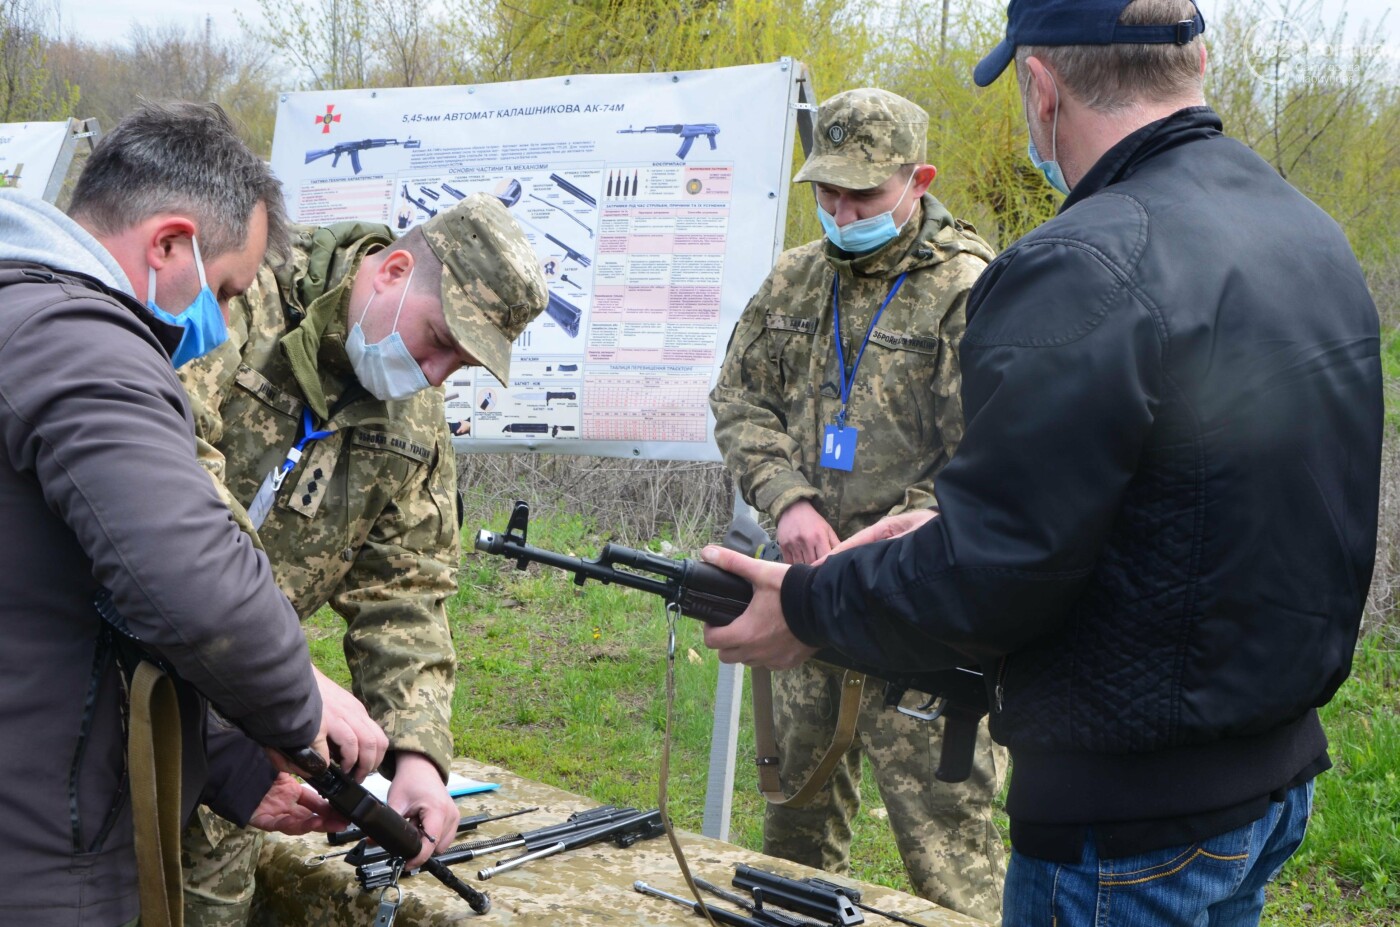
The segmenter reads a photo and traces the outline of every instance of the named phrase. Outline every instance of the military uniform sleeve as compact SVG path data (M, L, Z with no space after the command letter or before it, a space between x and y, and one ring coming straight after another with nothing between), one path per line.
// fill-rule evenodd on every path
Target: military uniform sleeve
M938 463L931 471L929 477L907 488L903 500L886 514L893 515L912 510L934 508L938 506L935 490L935 477L952 458L961 440L965 426L961 394L962 383L959 352L966 325L966 310L969 293L987 262L980 257L964 254L936 267L933 271L945 277L950 298L944 304L939 326L939 351L930 386L934 393L934 416L941 443Z
M275 300L280 313L280 301L276 284L270 270L262 268L247 292L229 302L228 340L213 351L178 368L177 375L188 397L195 424L196 450L199 463L212 477L216 490L228 508L236 523L260 550L262 545L243 505L225 486L226 460L217 446L224 436L223 403L235 387L235 380L248 339L250 311L248 300Z
M456 573L460 557L460 540L455 511L456 468L446 421L441 418L433 460L420 479L407 486L380 515L330 603L349 624L344 645L355 694L389 736L391 750L419 752L429 757L446 777L452 754L450 721L455 672L455 652L446 616L445 600L457 591Z
M788 433L782 390L783 371L769 350L765 319L771 306L774 274L770 274L746 307L732 335L717 383L709 397L715 420L715 439L745 501L775 518L797 501L818 499L820 494L798 469L799 446Z

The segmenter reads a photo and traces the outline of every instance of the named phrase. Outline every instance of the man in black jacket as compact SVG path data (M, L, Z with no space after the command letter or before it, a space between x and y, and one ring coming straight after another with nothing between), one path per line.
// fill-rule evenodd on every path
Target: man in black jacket
M939 480L940 514L897 515L854 537L819 567L767 565L708 548L706 557L755 583L754 606L730 627L705 630L722 659L784 668L828 646L870 665L930 669L952 648L981 664L988 678L993 736L1012 750L1013 770L1008 803L1013 853L1004 894L1005 924L1257 924L1266 883L1301 842L1315 775L1331 766L1317 713L1347 676L1374 560L1383 407L1377 312L1339 226L1245 147L1223 135L1218 117L1203 105L1204 22L1190 0L1012 0L1006 39L976 69L986 86L1015 58L1037 166L1070 194L1058 216L1011 246L985 271L971 295L961 351L966 438Z

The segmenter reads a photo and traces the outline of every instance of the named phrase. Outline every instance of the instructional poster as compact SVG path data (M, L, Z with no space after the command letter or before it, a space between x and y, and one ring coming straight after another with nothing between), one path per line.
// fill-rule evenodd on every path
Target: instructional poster
M771 267L783 232L792 134L793 62L693 72L585 76L474 86L282 94L271 157L294 221L313 225L351 219L384 222L400 235L474 191L497 195L533 242L549 286L549 306L514 344L510 384L496 382L485 370L463 369L446 383L448 417L459 450L500 450L512 446L572 453L696 460L717 459L707 398L738 316Z
M0 188L17 189L37 197L42 197L68 134L69 126L67 121L54 122L8 123L0 124Z

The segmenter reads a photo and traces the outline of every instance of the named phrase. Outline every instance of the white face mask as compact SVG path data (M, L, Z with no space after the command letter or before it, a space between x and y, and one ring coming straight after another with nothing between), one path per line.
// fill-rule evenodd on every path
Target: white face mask
M346 341L346 350L356 377L371 395L385 401L405 399L431 386L417 362L410 353L397 330L397 324L415 270L411 267L396 313L390 335L375 344L367 344L361 324L374 298L373 292L359 319L353 326Z

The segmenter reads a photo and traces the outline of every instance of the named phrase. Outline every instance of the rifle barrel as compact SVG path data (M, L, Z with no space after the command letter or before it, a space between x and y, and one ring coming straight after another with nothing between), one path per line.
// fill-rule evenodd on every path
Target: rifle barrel
M617 569L609 564L572 557L508 540L505 536L484 529L479 531L475 544L475 549L516 559L523 570L525 563L533 561L574 573L576 584L582 585L585 577L605 584L614 583L661 596L669 601L676 592L674 584L652 579Z
M715 922L733 927L764 927L766 926L751 918L743 916L727 910L707 905L702 906L700 902L689 900L653 887L642 881L636 880L633 887L638 892L685 906L698 916L705 916L706 911Z

